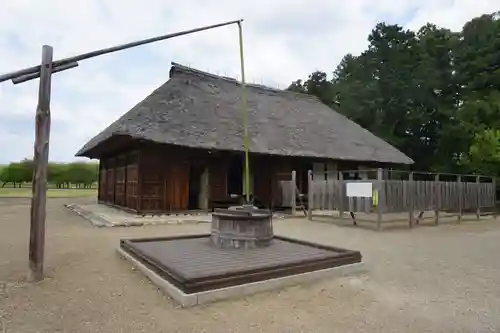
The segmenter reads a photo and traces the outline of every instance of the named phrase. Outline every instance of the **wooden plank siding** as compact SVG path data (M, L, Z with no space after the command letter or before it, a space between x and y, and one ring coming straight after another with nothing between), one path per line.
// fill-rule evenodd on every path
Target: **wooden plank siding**
M173 160L165 170L165 179L167 191L166 201L169 207L164 207L170 211L178 211L187 210L188 206L189 192L189 174L190 166L187 161L177 161Z
M189 179L191 167L196 167L195 175L201 170L208 169L208 192L206 196L209 210L213 207L213 201L223 201L228 200L228 176L231 159L238 153L233 152L215 151L211 152L200 149L192 149L148 143L132 145L132 151L120 150L119 155L102 158L99 165L99 178L98 201L121 207L141 213L165 213L188 210L190 195L190 181L199 181ZM279 181L291 180L292 169L296 171L296 184L300 193L306 194L308 190L307 172L312 168L313 162L327 163L332 161L321 159L250 154L250 167L253 178L253 194L260 204L268 208L272 208L282 205L282 193ZM337 161L340 170L354 167L354 163Z
M140 212L160 212L165 210L165 202L164 198L166 193L164 185L165 177L165 170L166 166L162 163L163 159L161 155L146 150L141 152L139 163L140 167L139 181L141 187L141 191L139 199L140 203Z
M125 207L135 210L139 210L138 205L138 182L139 176L138 170L139 156L139 152L133 152L127 155L126 170L126 198Z
M268 166L272 165L273 159L269 156L256 156L250 160L250 166L253 170L254 180L254 195L257 201L266 207L270 207L272 203L273 183L273 170Z
M115 191L114 204L120 206L126 206L126 155L121 155L116 158L115 169Z
M137 210L137 182L138 152L132 152L127 154L123 154L119 156L101 159L99 166L98 201L101 202L128 208L132 210Z
M110 157L107 161L107 165L106 180L107 178L106 187L106 197L104 201L114 204L115 200L114 198L115 190L115 159Z
M106 179L107 181L106 174L107 172L104 159L99 162L99 173L98 194L98 201L106 201Z
M227 199L228 183L228 160L223 156L213 158L209 162L209 202L212 201L223 200Z

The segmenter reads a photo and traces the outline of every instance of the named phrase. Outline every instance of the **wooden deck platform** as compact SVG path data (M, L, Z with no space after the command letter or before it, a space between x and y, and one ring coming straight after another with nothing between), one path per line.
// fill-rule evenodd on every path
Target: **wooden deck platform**
M175 237L121 240L120 247L128 253L187 294L216 289L287 276L361 262L361 256L360 252L320 245L288 238L275 236L273 244L268 247L253 249L220 249L210 244L209 234Z

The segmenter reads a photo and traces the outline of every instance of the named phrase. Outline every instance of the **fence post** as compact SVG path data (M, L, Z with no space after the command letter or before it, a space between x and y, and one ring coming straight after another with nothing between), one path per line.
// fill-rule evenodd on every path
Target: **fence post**
M408 187L409 187L408 191L409 195L409 228L413 228L414 214L414 201L415 197L414 184L413 182L414 176L413 172L410 172L409 175Z
M496 178L494 177L492 178L493 190L493 196L494 206L493 213L493 217L496 221L497 215L497 211L496 200L497 202L496 193Z
M377 171L377 191L378 195L377 210L377 230L381 230L382 214L382 203L385 199L384 195L382 194L383 192L383 188L382 190L383 184L383 171L380 167Z
M481 193L480 180L480 176L476 176L476 187L477 195L476 193L477 198L476 217L478 221L480 218L481 200Z
M344 201L344 182L342 170L338 172L339 186L338 195L339 199L338 204L339 216L341 220L343 219L344 215L344 209L343 205Z
M457 221L459 222L461 221L462 213L462 201L463 197L462 193L463 189L462 182L462 177L460 176L459 175L457 179L458 193L458 214Z
M435 174L434 197L435 212L434 210L435 217L435 225L439 225L439 211L441 207L441 189L439 181L439 174Z
M296 184L296 171L294 170L292 171L291 190L292 191L291 196L292 216L295 216L296 212L296 188L295 190Z
M308 220L312 220L313 201L314 199L313 200L312 181L313 181L312 176L312 170L309 170L308 173L308 200L307 204L308 212Z

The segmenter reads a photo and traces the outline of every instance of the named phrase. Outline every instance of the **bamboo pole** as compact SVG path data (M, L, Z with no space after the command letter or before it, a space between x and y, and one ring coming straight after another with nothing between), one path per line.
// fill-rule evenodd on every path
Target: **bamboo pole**
M34 165L32 190L30 231L29 256L30 280L35 281L39 281L43 279L43 271L45 236L46 202L47 182L47 175L49 151L50 129L50 106L51 84L51 76L53 53L53 48L45 44L42 49L42 60L41 64L38 100L38 104L36 112L36 128L34 150L34 157L33 161Z
M246 93L245 71L244 68L244 56L243 41L242 26L241 21L238 21L239 37L240 64L241 66L241 96L243 111L244 133L244 140L245 162L245 178L246 200L248 204L250 201L250 180L249 157L249 148L248 125L248 121Z

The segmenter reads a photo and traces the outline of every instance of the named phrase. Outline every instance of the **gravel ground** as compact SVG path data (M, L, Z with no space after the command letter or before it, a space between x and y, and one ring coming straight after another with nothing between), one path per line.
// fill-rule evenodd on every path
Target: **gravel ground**
M63 204L76 199L50 199L48 203L46 266L47 279L36 285L25 282L27 262L29 211L28 200L1 199L0 205L0 332L215 332L385 332L500 332L500 223L490 221L382 232L336 226L299 219L276 220L275 228L278 234L362 251L369 270L367 275L320 282L312 285L291 287L285 290L255 295L244 299L219 302L191 309L180 309L114 252L120 238L207 232L209 225L176 225L99 229L65 209Z

